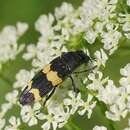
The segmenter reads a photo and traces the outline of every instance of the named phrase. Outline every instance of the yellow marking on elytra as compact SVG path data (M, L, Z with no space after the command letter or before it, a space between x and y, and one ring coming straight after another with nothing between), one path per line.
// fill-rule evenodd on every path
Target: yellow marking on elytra
M29 91L34 94L35 101L40 101L42 99L39 93L39 89L35 88L33 88Z
M30 90L32 87L32 82L34 81L30 80L28 83L28 89Z
M44 68L42 72L46 74L47 73L51 70L50 69L51 64L47 64Z
M62 81L62 80L59 76L58 78L57 72L53 71L49 71L46 76L47 76L47 79L52 82L52 85L55 86L61 83Z

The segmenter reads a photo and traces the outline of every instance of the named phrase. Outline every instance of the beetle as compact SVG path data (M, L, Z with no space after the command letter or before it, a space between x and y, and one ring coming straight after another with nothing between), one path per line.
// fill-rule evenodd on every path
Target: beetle
M71 75L74 71L75 69L81 65L86 63L86 64L91 60L89 56L82 51L72 51L68 52L64 52L59 56L54 59L41 70L34 76L32 80L29 81L29 82L21 94L20 98L19 99L20 104L25 105L34 103L34 101L39 101L43 98L41 97L46 97L45 102L52 96L56 89L65 79L69 77L71 79L74 92L78 93L78 89L75 84L72 76Z

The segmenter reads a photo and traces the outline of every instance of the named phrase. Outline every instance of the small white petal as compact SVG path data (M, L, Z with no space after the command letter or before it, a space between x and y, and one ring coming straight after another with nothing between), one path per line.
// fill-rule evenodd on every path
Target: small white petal
M36 118L34 117L32 117L28 123L29 126L32 126L37 124L38 122Z
M43 130L49 130L50 128L50 123L48 122L46 122L41 126Z
M107 128L103 126L96 126L92 129L95 130L107 130Z
M72 101L69 99L64 99L64 104L67 105L71 105Z

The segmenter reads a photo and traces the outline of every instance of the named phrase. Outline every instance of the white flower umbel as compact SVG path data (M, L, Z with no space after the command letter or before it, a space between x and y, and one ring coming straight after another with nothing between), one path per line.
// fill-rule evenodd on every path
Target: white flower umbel
M106 116L107 118L112 120L115 121L120 121L122 116L122 118L125 118L128 112L128 108L127 110L125 102L122 101L122 99L121 99L117 100L117 101L114 105L110 106L110 110L108 111L106 111Z
M52 25L54 21L54 16L51 14L47 15L49 16L45 15L41 15L35 24L35 26L36 30L40 32L41 34L45 39L46 40L50 40L47 38L51 37L50 38L54 35L53 32ZM45 28L40 28L43 27Z
M79 115L84 115L86 112L87 110L87 114L88 118L90 118L92 113L92 111L96 105L96 101L91 101L93 100L93 96L92 95L88 95L87 101L83 102L85 101L83 101L82 105L78 111Z
M57 23L54 27L55 31L58 32L58 31L61 32L61 36L60 36L63 41L68 41L71 36L74 36L78 34L83 31L83 25L80 18L79 13L80 13L78 8L76 11L73 6L69 3L64 3L66 2L62 3L61 7L55 9L55 14L57 22Z
M43 115L44 114L40 113L41 104L37 102L37 103L34 104L33 109L32 107L28 105L24 106L22 106L21 111L21 115L23 122L28 123L29 126L32 126L37 124L38 123L38 119L41 119Z
M101 34L103 45L104 43L104 49L109 50L110 50L109 54L111 55L118 47L119 39L120 39L122 35L121 34L117 29L118 29L118 25L114 25L113 23L110 23L106 24L106 31L107 29L106 33L105 31L101 33L103 34Z
M7 125L4 130L19 130L19 127L21 124L20 118L16 118L15 116L11 116L9 120L10 125Z
M53 115L53 119L55 120L55 125L57 121L57 127L60 128L64 126L68 121L69 118L71 114L71 111L68 106L64 106L64 104L62 103L58 103L57 101L53 100L52 101L48 106L48 113L52 115Z
M29 72L29 71L22 69L16 74L16 82L14 82L13 87L16 88L20 88L20 87L24 88L27 84L29 80L31 80L34 75L34 72L32 71Z
M106 86L104 87L100 87L98 92L98 96L97 96L99 100L103 101L105 104L109 104L110 105L114 104L119 97L119 93L120 91L119 90L114 84L112 80L108 80L108 82Z
M24 53L23 57L25 60L29 60L32 59L32 66L36 68L37 69L41 69L46 64L57 56L61 55L61 52L66 52L66 47L63 47L64 39L62 35L57 35L57 32L55 35L54 29L52 23L53 25L54 20L54 16L50 14L48 16L44 15L40 16L35 25L37 31L38 30L41 34L41 35L39 39L37 45L31 44L27 46L27 51L28 52Z
M107 130L107 128L103 126L96 126L92 129L95 130Z
M7 26L3 28L3 29L0 33L0 66L1 68L1 64L6 62L6 61L15 59L16 55L23 50L24 44L22 44L18 46L18 43L17 42L20 37L21 36L22 36L27 29L28 27L28 25L24 23L17 23L16 27L12 26Z
M108 83L104 89L103 87L99 89L99 91L98 98L104 102L106 103L104 104L108 104L110 105L110 109L106 113L107 118L108 118L114 121L119 121L122 119L120 118L125 118L127 114L130 110L130 83L129 78L130 80L130 73L129 75L130 69L130 64L128 63L125 67L120 69L120 72L123 77L119 80L121 85L121 86L117 88L113 83L113 81L111 80L108 81Z
M99 71L95 72L97 73L90 73L88 76L88 81L89 79L91 83L86 86L87 88L91 90L98 91L99 89L99 88L103 87L106 82L108 81L108 77L107 77L103 79L102 80L103 76L103 73Z
M130 37L130 18L130 14L125 14L121 15L116 8L118 0L84 0L83 4L79 8L75 9L72 5L64 2L62 5L54 10L54 14L42 15L39 17L35 24L35 29L40 32L40 36L37 43L32 43L26 46L26 51L22 56L27 62L30 60L33 68L30 72L25 70L21 70L17 73L16 77L16 81L13 85L13 88L18 89L24 88L28 81L34 76L34 72L41 69L52 60L58 56L60 56L62 52L67 52L71 50L77 50L73 46L80 50L82 48L88 48L85 46L93 46L92 52L94 49L95 51L94 56L95 60L93 64L96 68L92 71L85 77L83 82L86 87L82 90L84 95L81 95L82 93L77 94L71 91L68 92L67 82L64 82L64 88L58 91L50 98L45 106L47 110L45 114L41 113L41 104L37 102L32 108L30 105L24 106L20 105L21 109L21 113L20 114L22 121L30 126L37 125L39 126L39 121L42 120L42 129L47 130L51 129L55 130L64 126L68 122L70 117L76 112L80 115L86 115L86 118L90 118L93 110L96 106L96 101L103 102L103 105L106 105L106 117L114 121L118 121L126 117L127 113L130 112L130 66L129 64L121 70L120 86L116 87L113 81L108 78L103 77L103 72L101 72L101 66L105 67L107 61L110 56L107 54L111 54L118 48L120 39L122 36L124 40L125 39ZM18 23L16 28L12 26L6 26L0 34L0 64L5 63L7 60L14 59L21 50L23 46L18 46L17 41L27 28L27 25L25 24ZM4 116L7 110L11 109L13 105L17 105L18 95L18 91L14 89L14 91L6 95L7 102L1 105L0 120L1 128L2 130L5 124ZM19 124L16 117L11 117L10 125L6 126L5 130L18 130ZM106 130L107 128L100 126L95 126L92 130ZM95 46L91 45L83 45L81 48L83 42L87 44L90 43L90 44L95 43ZM97 45L102 43L103 47L98 48ZM95 50L96 46L99 50ZM102 105L98 107L103 107ZM80 97L84 97L83 99Z
M83 3L82 7L81 5L81 17L82 21L84 24L84 29L87 30L93 25L95 19L99 19L99 21L104 21L104 22L109 20L109 18L113 18L111 17L115 16L114 9L115 11L117 0L109 0L111 1L105 0L106 1L102 0L86 0Z
M76 93L72 91L69 91L68 96L69 94L69 98L65 98L64 101L64 105L72 107L69 109L71 109L70 112L72 114L74 114L77 110L79 107L80 106L82 106L83 102L83 100L81 98L81 93L77 93L79 94L77 96Z
M48 130L52 128L54 129L52 130L57 130L55 129L63 127L66 123L67 123L70 116L71 115L69 107L66 107L66 110L63 106L63 104L59 104L58 102L54 101L50 103L48 107L48 115L44 115L42 118L42 120L46 120L46 122L41 126L43 129L44 130Z

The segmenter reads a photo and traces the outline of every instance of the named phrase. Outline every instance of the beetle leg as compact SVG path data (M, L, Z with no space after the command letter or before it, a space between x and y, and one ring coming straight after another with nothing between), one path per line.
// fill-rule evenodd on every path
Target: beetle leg
M46 98L44 102L44 106L46 103L54 93L56 88L55 86L50 93Z
M86 72L91 71L97 67L98 66L93 66L95 67L89 68L89 69L77 72L73 72L73 74L78 74Z
M80 90L76 87L73 77L71 75L69 76L72 82L72 87L73 91L77 94L79 91Z

